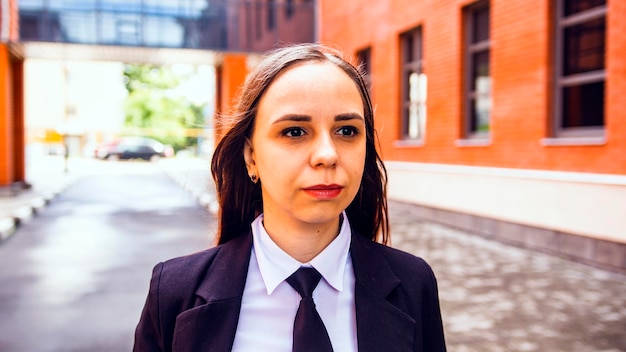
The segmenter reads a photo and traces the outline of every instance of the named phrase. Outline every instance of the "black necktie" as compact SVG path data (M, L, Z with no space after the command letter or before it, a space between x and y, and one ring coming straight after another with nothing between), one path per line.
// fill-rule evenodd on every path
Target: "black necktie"
M321 274L313 268L309 267L302 267L285 280L301 295L301 300L296 315L294 323L293 348L293 352L305 352L309 351L322 352L333 352L332 346L326 329L315 307L312 295L321 278Z

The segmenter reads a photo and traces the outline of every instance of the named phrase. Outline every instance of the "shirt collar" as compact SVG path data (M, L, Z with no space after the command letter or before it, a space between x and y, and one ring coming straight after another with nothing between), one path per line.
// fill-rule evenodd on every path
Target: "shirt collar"
M343 291L343 277L351 241L351 232L346 213L342 212L342 221L339 233L333 241L320 253L308 263L301 263L287 254L270 238L263 225L263 214L259 215L253 222L251 227L253 238L253 253L256 257L261 275L268 294L272 294L278 285L302 266L310 266L316 269L330 286L339 291Z

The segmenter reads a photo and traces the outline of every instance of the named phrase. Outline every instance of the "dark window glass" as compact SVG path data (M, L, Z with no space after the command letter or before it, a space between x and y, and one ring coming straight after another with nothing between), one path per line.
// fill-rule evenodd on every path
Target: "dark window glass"
M269 30L274 29L276 24L275 22L276 18L275 13L275 9L276 3L275 5L275 0L267 0L267 27Z
M33 15L20 14L20 23L19 27L20 33L20 39L25 41L39 38L40 23L39 16Z
M370 90L371 88L371 48L360 50L357 54L358 61L361 69L364 74L365 83Z
M473 12L472 19L473 23L472 28L472 43L476 43L490 39L489 38L489 8L485 7L477 10Z
M406 62L413 62L414 60L414 45L413 36L411 35L407 35L404 37L405 61Z
M367 48L367 49L362 50L357 53L358 60L361 67L365 74L369 75L371 72L371 49Z
M405 70L403 73L403 92L404 90L406 96L405 103L406 104L410 103L410 99L409 94L411 86L411 80L410 82L411 75L415 72L411 70Z
M592 83L563 88L563 104L562 108L564 117L562 123L562 128L575 127L583 127L604 126L604 82Z
M260 39L262 35L262 6L261 2L256 2L255 20L256 28L256 39Z
M605 18L600 18L565 28L564 33L563 74L567 75L591 71L604 69L605 61Z
M484 77L489 77L490 73L489 52L487 51L483 51L473 55L473 76L472 74L473 80L473 84L474 90L478 90L478 80Z
M477 132L479 131L479 121L478 123L479 118L479 114L477 101L476 99L472 99L471 98L470 103L472 107L471 110L471 114L470 125L469 127L470 131ZM488 129L485 130L488 131Z
M606 0L565 0L564 9L564 16L567 16L581 12L606 4Z

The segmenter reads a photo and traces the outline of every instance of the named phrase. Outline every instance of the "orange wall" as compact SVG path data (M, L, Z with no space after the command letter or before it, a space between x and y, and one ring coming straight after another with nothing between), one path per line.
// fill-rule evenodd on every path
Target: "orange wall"
M375 2L364 0L337 1L321 0L319 13L321 26L320 40L325 43L337 45L348 54L355 55L358 50L372 46L373 99L376 106L377 127L380 135L384 159L389 160L502 167L617 174L626 174L626 106L621 98L626 92L626 20L626 1L608 0L606 116L606 141L605 145L563 146L543 146L541 140L549 136L551 99L551 0L491 0L491 70L493 82L493 102L491 134L491 144L487 146L458 146L454 143L461 137L462 19L462 8L474 1L451 0L421 1L400 0ZM400 134L399 39L400 33L422 25L424 45L424 70L428 78L427 124L425 143L421 146L399 146L395 144Z
M0 44L0 187L10 185L14 179L13 125L13 119L11 111L11 106L10 73L10 64L8 48L5 44Z
M16 58L11 61L11 99L13 122L13 143L14 177L14 181L26 181L26 176L25 131L24 100L24 89L23 85L24 61Z
M233 104L241 86L244 82L248 72L247 63L247 55L243 54L225 54L222 63L217 68L217 87L216 104L217 108L216 115L228 115L231 111ZM225 132L225 128L227 128L228 118L221 118L219 117L214 120L218 123L215 130L216 134L216 140L219 140L220 136Z

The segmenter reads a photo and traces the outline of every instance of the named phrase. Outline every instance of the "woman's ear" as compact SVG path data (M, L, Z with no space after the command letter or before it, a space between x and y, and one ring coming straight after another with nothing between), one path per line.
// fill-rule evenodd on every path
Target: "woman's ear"
M254 150L253 150L251 141L247 138L245 140L243 151L245 164L249 175L253 175L252 174L256 175L256 165L254 159Z

